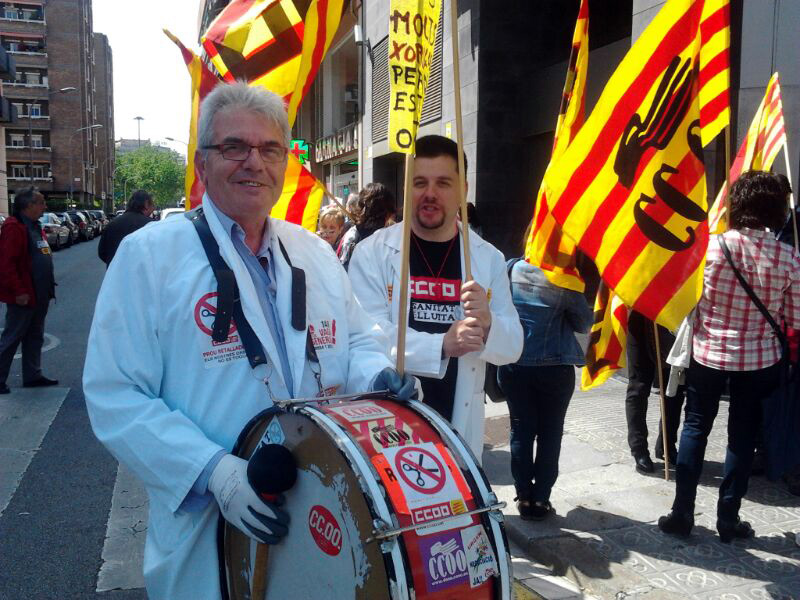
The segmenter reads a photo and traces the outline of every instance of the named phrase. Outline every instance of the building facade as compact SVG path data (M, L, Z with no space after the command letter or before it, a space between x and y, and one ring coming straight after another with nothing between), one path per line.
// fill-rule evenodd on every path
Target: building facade
M461 0L458 4L458 48L465 151L468 159L468 201L475 203L484 236L510 256L522 252L522 237L533 213L537 190L549 161L579 0L547 0L501 3L484 0ZM298 147L309 147L310 169L340 198L374 180L393 189L400 204L403 192L403 157L388 150L389 105L388 38L391 0L351 1L312 89L302 105L294 133ZM734 121L731 127L732 153L737 150L773 71L780 71L793 183L797 189L800 90L800 59L793 33L800 24L800 3L795 0L731 0L731 80ZM588 115L611 74L664 2L657 0L590 0L590 50L586 108ZM433 133L455 138L455 117L450 0L445 0L419 135ZM724 176L724 144L721 139L705 149L709 192L712 198ZM220 0L201 2L199 21L203 30L227 3ZM786 163L780 156L773 169L786 173Z
M115 142L114 119L113 82L113 61L112 52L107 36L101 33L94 33L95 106L97 122L103 124L103 128L97 130L95 155L94 186L95 198L99 195L103 210L113 212L113 187L115 168Z
M19 188L33 184L41 190L53 208L69 205L102 207L102 188L108 188L108 177L97 178L97 170L107 168L108 159L102 164L109 146L113 148L113 98L110 90L111 56L105 36L100 41L103 47L95 57L95 37L93 33L91 0L27 0L23 2L0 2L0 43L15 59L18 66L15 81L6 86L7 95L17 110L18 120L5 131L6 167L9 195ZM96 58L102 58L102 81L99 87L95 75ZM103 98L98 109L98 95ZM104 142L109 134L112 143Z

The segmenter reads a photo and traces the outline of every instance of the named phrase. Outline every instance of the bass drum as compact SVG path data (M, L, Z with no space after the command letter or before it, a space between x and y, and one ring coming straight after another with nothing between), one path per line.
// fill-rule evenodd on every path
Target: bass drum
M292 452L298 466L297 483L285 493L284 507L291 517L288 535L278 545L268 546L265 580L267 599L378 600L511 599L510 560L500 507L473 455L460 437L436 412L419 402L400 403L376 393L329 401L293 401L283 409L271 408L252 420L242 433L234 453L247 460L261 443L280 443ZM222 548L228 597L235 600L250 598L257 544L233 526L221 521Z

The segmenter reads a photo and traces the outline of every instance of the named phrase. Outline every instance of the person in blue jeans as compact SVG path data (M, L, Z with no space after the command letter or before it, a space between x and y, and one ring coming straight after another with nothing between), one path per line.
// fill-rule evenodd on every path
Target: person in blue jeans
M565 416L575 385L575 365L584 365L584 354L575 337L575 332L588 333L592 323L592 311L582 294L556 286L549 282L541 269L518 258L508 262L513 302L518 311L524 332L524 348L521 358L515 363L498 367L498 384L509 400L511 469L517 496L517 507L522 520L542 520L553 511L549 498L558 475L558 467ZM534 441L537 446L534 459Z

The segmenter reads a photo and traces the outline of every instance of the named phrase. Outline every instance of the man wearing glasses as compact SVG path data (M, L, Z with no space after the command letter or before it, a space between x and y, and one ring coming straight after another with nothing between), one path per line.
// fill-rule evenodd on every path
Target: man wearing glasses
M387 357L387 341L353 298L347 278L329 246L311 232L267 216L282 192L290 131L282 99L263 89L237 83L220 85L203 100L198 128L197 171L206 189L201 213L188 216L206 222L220 255L234 276L244 317L224 324L221 341L215 325L224 292L208 260L197 220L170 219L131 234L123 240L103 282L90 335L84 377L84 390L94 431L111 452L145 483L151 499L143 573L150 598L220 598L216 527L219 514L253 540L274 544L300 523L289 524L288 514L275 502L262 501L247 482L245 461L229 453L246 422L277 400L388 389L407 399L412 393L413 381L394 372ZM253 366L243 345L247 324L256 336L267 362ZM301 293L298 269L305 272L305 294Z

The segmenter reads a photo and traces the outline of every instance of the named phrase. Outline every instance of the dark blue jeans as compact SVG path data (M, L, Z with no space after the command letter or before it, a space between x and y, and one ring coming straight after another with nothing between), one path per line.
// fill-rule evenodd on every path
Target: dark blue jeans
M558 475L558 467L565 416L575 385L575 371L573 365L535 366L522 366L514 364L498 367L499 384L508 397L510 425L511 470L517 494L520 498L543 502L549 500L550 494ZM537 444L534 460L534 440Z
M761 424L762 403L774 390L779 382L780 366L776 364L767 368L753 371L723 371L701 365L692 359L687 375L687 397L683 430L681 435L676 470L676 494L672 510L685 514L693 514L697 487L700 479L707 441L718 411L720 397L728 382L730 393L728 428L728 440L723 479L720 488L717 512L719 518L731 522L737 518L742 499L746 493L753 459L756 432Z

